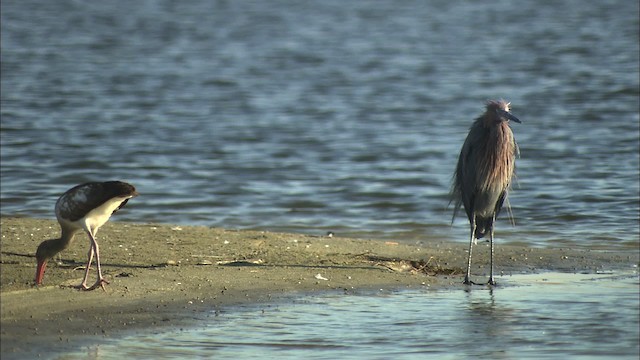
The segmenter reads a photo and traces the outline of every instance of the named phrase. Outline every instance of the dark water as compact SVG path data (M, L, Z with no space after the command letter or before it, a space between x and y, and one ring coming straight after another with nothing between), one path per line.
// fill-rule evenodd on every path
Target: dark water
M472 120L481 113L485 99L506 97L523 123L513 125L523 155L517 164L518 180L511 198L516 228L503 218L498 225L498 241L545 245L637 249L639 230L639 14L637 1L539 1L535 2L365 1L8 1L1 4L1 143L1 214L53 218L53 206L60 193L82 181L121 179L135 184L142 195L114 218L119 221L172 223L291 231L318 234L331 230L342 235L421 240L435 237L466 241L468 227L463 218L450 227L451 208L447 209L450 182L457 155Z
M484 289L440 291L418 290L371 294L367 296L349 295L328 295L294 300L284 304L248 306L211 316L196 327L179 331L134 335L84 347L80 350L55 357L55 359L115 359L132 358L177 359L469 359L637 359L640 353L638 317L639 313L638 293L639 289L638 274L634 273L589 275L552 273L501 278L501 283L506 285L492 291Z

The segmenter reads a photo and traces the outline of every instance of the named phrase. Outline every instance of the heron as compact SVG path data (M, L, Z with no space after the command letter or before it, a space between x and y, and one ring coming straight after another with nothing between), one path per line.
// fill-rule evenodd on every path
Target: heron
M476 283L470 281L471 262L473 245L477 244L477 240L488 234L490 245L490 272L488 284L492 286L496 284L494 277L494 224L497 216L500 212L507 197L515 171L515 160L519 153L519 149L510 126L510 121L522 122L510 112L510 103L504 100L491 100L486 103L486 111L473 122L460 152L453 180L451 201L455 201L452 223L463 205L470 224L470 239L466 271L464 283L468 285Z

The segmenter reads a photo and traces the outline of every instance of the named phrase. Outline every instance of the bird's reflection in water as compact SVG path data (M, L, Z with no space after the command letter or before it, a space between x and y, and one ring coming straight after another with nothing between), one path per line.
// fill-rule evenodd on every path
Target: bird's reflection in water
M502 345L501 339L509 338L512 331L511 326L514 310L510 308L496 299L496 292L501 291L490 286L486 289L473 289L469 288L465 290L466 294L467 305L465 309L462 323L463 327L463 332L466 336L467 341L465 345L469 356L480 357L478 358L506 359L513 358L514 354L509 354Z

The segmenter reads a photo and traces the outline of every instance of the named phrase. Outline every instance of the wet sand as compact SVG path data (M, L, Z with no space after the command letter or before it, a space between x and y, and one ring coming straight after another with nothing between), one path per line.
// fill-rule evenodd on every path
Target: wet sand
M0 282L1 326L1 358L22 358L75 349L85 341L97 342L133 331L186 326L198 319L214 316L213 310L244 303L260 303L292 295L326 291L354 292L381 289L463 287L462 281L467 251L466 244L436 241L414 246L400 242L253 231L239 231L216 228L109 222L98 232L103 272L110 284L104 290L80 291L71 286L81 283L89 244L86 235L79 234L71 246L50 262L42 286L33 287L36 264L34 254L39 242L59 236L58 224L50 219L0 218L1 242ZM638 268L639 251L599 251L498 245L496 249L496 271L504 275L547 271L590 272ZM488 246L484 242L474 249L472 272L476 281L485 281L488 273ZM89 284L95 282L95 270L91 269Z

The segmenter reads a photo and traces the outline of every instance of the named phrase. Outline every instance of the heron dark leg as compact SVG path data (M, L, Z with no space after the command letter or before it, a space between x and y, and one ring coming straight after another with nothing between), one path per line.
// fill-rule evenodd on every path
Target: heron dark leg
M464 282L464 284L470 285L474 283L470 281L471 258L472 256L472 248L473 248L476 226L475 215L471 221L470 228L471 232L470 237L469 250L467 266Z
M494 278L494 229L495 215L492 220L490 231L489 233L490 237L490 275L488 284L491 285L496 285Z

